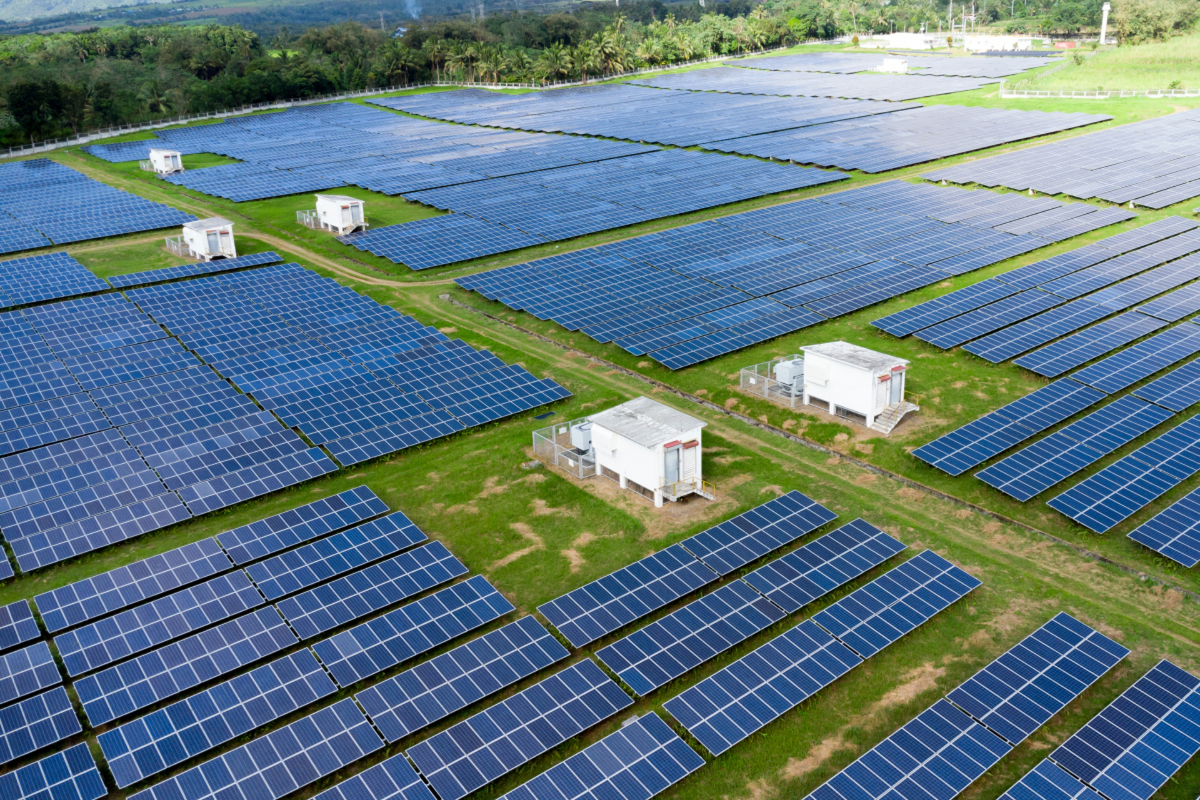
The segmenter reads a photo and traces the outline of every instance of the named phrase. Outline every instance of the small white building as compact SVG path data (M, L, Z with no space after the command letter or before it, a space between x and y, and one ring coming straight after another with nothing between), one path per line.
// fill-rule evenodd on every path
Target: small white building
M344 235L368 227L365 214L365 205L363 201L349 196L326 194L317 194L315 211L297 211L297 221L312 229L332 231L338 235Z
M907 413L918 410L918 406L905 400L905 384L909 361L842 341L800 347L804 354L803 375L803 402L842 417L849 418L884 433L889 433Z
M182 227L182 234L178 237L168 237L166 241L167 249L182 257L208 261L224 258L232 258L237 256L231 221L217 217L185 223Z
M1030 50L1033 46L1033 38L1028 36L994 35L967 35L963 37L963 48L969 52Z
M882 73L905 74L908 72L907 59L890 57L891 58L884 58L881 65L874 70Z
M701 434L706 423L647 397L640 397L588 417L533 432L534 451L540 457L580 478L602 475L654 501L657 508L666 500L674 501L694 493L713 500L711 488L703 481Z
M149 160L139 162L141 169L161 175L169 175L177 172L181 172L185 169L182 163L181 152L173 150L152 148L149 152Z

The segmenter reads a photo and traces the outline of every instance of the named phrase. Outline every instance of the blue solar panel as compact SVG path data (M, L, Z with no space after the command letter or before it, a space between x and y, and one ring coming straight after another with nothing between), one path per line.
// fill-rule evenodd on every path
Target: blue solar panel
M980 585L980 581L932 551L926 550L815 615L813 620L862 657L868 658L914 629Z
M233 271L251 267L263 266L282 262L283 258L273 251L267 252L161 268L112 276L107 280L115 288L129 288L185 278Z
M786 494L687 539L679 544L720 575L727 575L766 554L798 539L836 518L835 514L799 492L794 490Z
M648 800L703 766L705 761L670 729L656 713L650 713L625 724L618 730L503 796L505 800Z
M1130 650L1062 612L946 696L949 700L1013 746L1018 745L1125 657Z
M1182 481L1200 471L1200 418L1193 417L1075 486L1048 501L1048 505L1095 532L1103 533Z
M1171 418L1173 414L1165 409L1130 396L1125 396L1053 434L977 473L981 480L1022 502L1026 501Z
M59 588L36 596L34 601L48 631L53 633L114 612L217 574L231 568L232 564L215 539L207 538Z
M1033 289L1003 297L997 301L917 332L917 338L943 349L948 349L993 332L1019 321L1035 315L1062 303L1063 299L1036 289Z
M0 608L0 651L6 650L19 644L40 638L41 632L34 618L28 602L24 600L19 600Z
M952 292L935 299L873 321L870 325L894 336L902 337L998 301L1017 293L1020 289L993 278Z
M1069 379L1061 379L912 451L914 456L945 472L956 476L1098 402L1106 396L1101 392Z
M1068 370L1079 366L1117 348L1149 334L1168 324L1160 320L1133 312L1128 312L1016 359L1013 363L1048 377L1057 377Z
M354 776L317 795L313 800L435 800L434 796L402 754L397 755Z
M480 575L454 585L312 645L314 651L340 686L345 687L438 646L513 611L514 607Z
M1175 411L1183 411L1200 401L1200 359L1189 363L1135 390L1132 394Z
M443 654L357 694L355 698L389 742L395 742L416 731L450 715L568 656L569 652L532 617L527 616Z
M274 600L400 551L426 540L426 536L402 513L397 512L363 524L248 567L247 572L268 600Z
M1161 661L1050 755L1050 759L1110 800L1147 800L1175 774L1200 748L1200 680L1167 661Z
M100 734L97 739L119 788L124 788L220 745L251 732L336 691L336 687L309 650L304 649L270 663L147 715Z
M1129 538L1189 568L1200 562L1200 490L1194 490L1130 533Z
M1001 796L1001 800L1102 800L1100 795L1046 758Z
M1200 352L1200 325L1185 324L1165 331L1071 375L1073 379L1087 384L1110 394L1114 394L1185 358Z
M858 519L761 567L742 579L785 611L795 613L807 604L864 573L905 549L905 545L864 520Z
M47 644L42 641L26 647L0 656L0 706L7 703L61 682L62 677Z
M200 514L219 509L336 471L339 467L318 448L314 447L306 450L225 474L213 479L180 489L178 493L193 514Z
M183 589L127 611L57 636L54 641L69 674L76 676L237 615L243 611L260 605L265 601L244 572L234 571L189 588Z
M590 660L584 660L408 749L406 754L442 800L458 800L632 704L632 700Z
M1091 302L1084 297L1042 313L965 345L964 350L993 363L999 363L1019 355L1038 346L1062 337L1111 315L1112 309Z
M9 800L97 800L106 795L108 791L86 744L82 743L0 776L0 795Z
M931 797L949 800L963 791L1012 749L1008 744L946 701L941 699L809 795L810 800L848 800L867 797L893 797L899 800L926 800Z
M82 727L65 689L59 687L46 692L15 703L0 709L0 764L4 764L53 744L81 731Z
M74 684L89 721L97 726L147 707L294 645L298 640L273 607L266 607L162 647L78 680Z
M538 607L538 609L573 646L581 647L636 620L717 579L717 575L679 545L673 545Z
M706 679L664 703L664 708L714 755L719 755L760 729L859 664L861 659L810 620L806 620Z
M365 485L363 485L217 535L218 540L236 564L241 565L346 527L386 512L389 507Z
M247 744L131 796L131 800L212 800L219 797L239 796L276 800L326 776L383 746L379 737L351 699L345 699L275 731L256 737Z

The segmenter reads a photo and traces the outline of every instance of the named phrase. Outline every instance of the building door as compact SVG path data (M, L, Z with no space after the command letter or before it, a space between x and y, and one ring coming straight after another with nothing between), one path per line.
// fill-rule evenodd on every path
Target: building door
M231 232L227 231L220 231L221 248L220 252L225 255L231 255L233 251Z
M220 254L221 250L218 232L207 232L207 238L208 254L213 255Z
M351 214L349 206L341 206L342 226L347 228L351 223Z
M673 447L665 451L665 480L667 484L672 484L680 480L680 454L681 448L677 447Z
M362 222L362 207L358 204L351 206L351 216L353 224L356 226Z
M902 396L903 382L904 372L894 372L889 382L891 391L890 400L890 405L895 405L901 402Z

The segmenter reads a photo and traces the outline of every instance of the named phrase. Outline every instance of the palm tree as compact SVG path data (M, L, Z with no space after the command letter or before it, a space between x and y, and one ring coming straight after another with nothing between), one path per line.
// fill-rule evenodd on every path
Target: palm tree
M852 17L852 22L855 35L858 31L858 28L856 18L857 11L860 9L857 0L850 0L847 4L847 9L850 13Z
M544 76L554 80L560 75L568 75L570 70L570 62L569 55L565 47L561 43L555 42L544 49L537 65L539 70Z
M580 72L582 82L586 84L589 73L595 75L601 68L601 59L593 42L589 40L583 40L570 53L571 62L576 70Z
M462 42L453 39L448 45L446 59L447 66L454 68L460 75L464 74L466 61L466 50Z
M147 110L153 113L157 113L166 114L170 109L171 101L164 90L163 91L159 85L157 80L152 80L143 86L139 96L146 102Z
M522 49L517 48L511 51L508 56L508 66L514 78L523 82L529 80L532 63L527 53Z
M444 39L431 37L425 40L422 46L430 61L439 80L442 76L440 69L447 56L447 43Z
M663 50L661 42L656 38L648 37L642 41L636 52L636 56L645 63L652 66L661 63L663 59Z

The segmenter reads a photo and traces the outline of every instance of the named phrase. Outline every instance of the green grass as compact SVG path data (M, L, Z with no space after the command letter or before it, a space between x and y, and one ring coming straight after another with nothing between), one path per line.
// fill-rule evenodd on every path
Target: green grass
M238 163L242 163L237 159L231 158L226 156L210 153L182 155L181 159L185 170L197 169Z
M153 241L108 248L83 251L75 254L76 259L100 278L178 265L186 261L165 249L162 236ZM270 246L255 238L238 235L235 227L235 242L240 256L271 250Z
M1171 88L1200 89L1200 32L1165 41L1121 46L1087 55L1081 65L1071 61L1063 68L1033 80L1009 81L1013 88L1059 91L1066 90L1163 90Z

